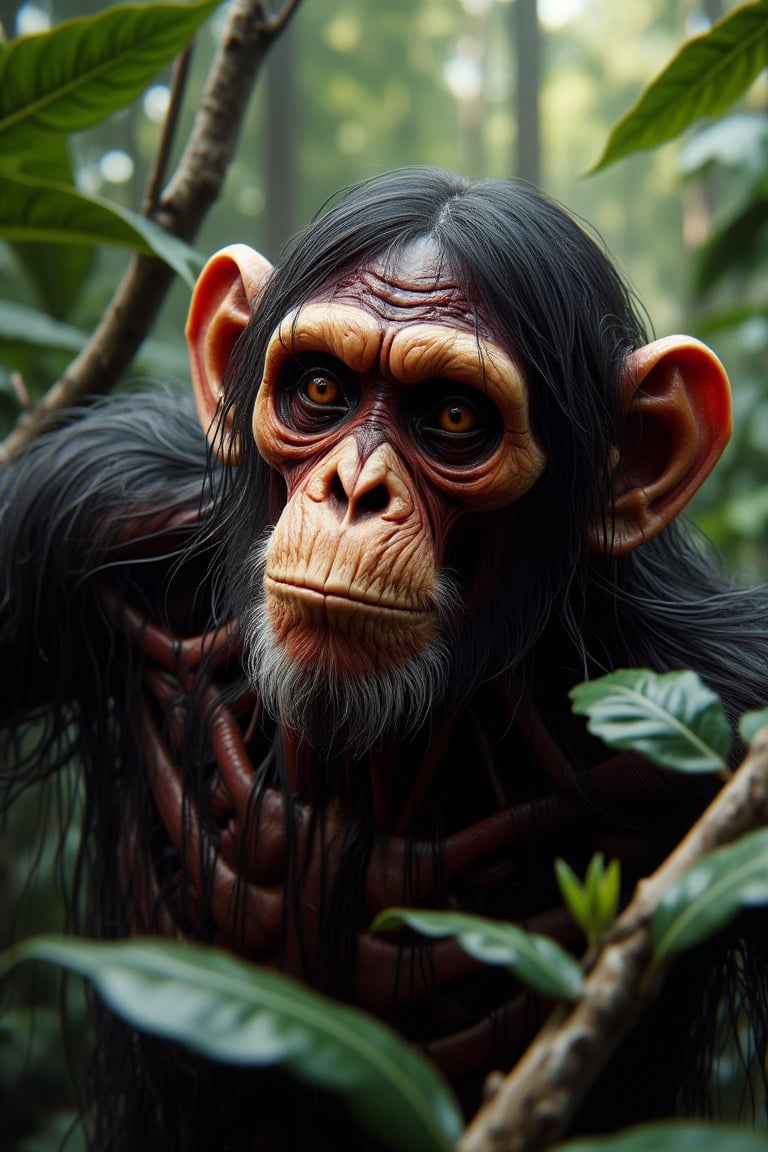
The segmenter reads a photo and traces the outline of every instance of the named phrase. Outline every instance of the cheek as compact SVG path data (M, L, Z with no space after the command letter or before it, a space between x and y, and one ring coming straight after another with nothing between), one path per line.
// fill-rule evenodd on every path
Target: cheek
M434 634L438 618L436 595L437 572L431 538L420 515L414 513L404 521L392 522L373 516L356 523L340 524L329 509L299 494L289 501L275 529L268 548L265 584L267 608L274 638L291 661L305 665L320 666L348 675L364 675L402 665L425 648Z

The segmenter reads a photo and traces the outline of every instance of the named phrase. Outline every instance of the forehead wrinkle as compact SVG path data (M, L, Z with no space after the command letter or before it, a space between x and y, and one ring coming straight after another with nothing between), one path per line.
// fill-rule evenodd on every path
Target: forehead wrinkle
M468 302L459 285L452 281L438 278L431 269L420 274L413 272L407 282L397 278L395 274L375 268L367 268L358 272L355 277L336 286L333 297L352 300L385 322L394 323L422 322L442 318L469 330L473 329L476 323L475 311Z

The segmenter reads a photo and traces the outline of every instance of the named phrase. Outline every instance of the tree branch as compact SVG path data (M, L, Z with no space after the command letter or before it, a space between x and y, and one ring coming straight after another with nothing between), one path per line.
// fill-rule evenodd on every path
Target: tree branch
M287 0L282 10L269 20L269 31L274 35L278 34L286 25L302 0Z
M577 1004L558 1008L520 1061L468 1126L458 1145L458 1152L542 1152L561 1136L610 1056L657 995L661 981L647 987L652 950L650 920L665 890L700 858L768 822L768 729L755 739L744 763L664 864L650 877L639 884L635 896L616 923L587 980L583 996Z
M177 58L173 70L168 107L164 120L161 137L155 157L153 167L148 180L142 212L145 216L150 217L159 203L171 152L173 147L186 89L192 55L192 43Z
M234 0L222 40L211 69L187 145L170 184L149 217L172 233L191 242L211 206L219 196L237 144L248 100L268 49L301 1L289 0L278 18L270 17L265 0ZM154 322L175 275L167 265L152 256L136 255L88 344L61 377L30 412L22 414L15 429L0 448L0 458L5 462L20 452L50 422L51 414L90 397L110 391L132 360Z

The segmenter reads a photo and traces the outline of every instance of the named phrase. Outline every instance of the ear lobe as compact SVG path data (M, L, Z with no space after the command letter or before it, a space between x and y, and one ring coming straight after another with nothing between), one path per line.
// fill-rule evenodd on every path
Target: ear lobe
M233 245L216 253L206 264L195 285L187 318L186 331L193 388L201 426L220 457L236 464L237 450L227 433L227 428L217 429L214 424L223 396L223 378L235 344L250 319L251 303L261 290L272 270L271 264L261 255L245 245Z
M626 359L623 382L626 419L612 469L614 502L604 510L604 522L589 525L590 550L603 555L622 555L662 531L686 505L714 467L730 437L732 426L730 387L726 373L714 353L699 341L685 336L665 337L631 353Z

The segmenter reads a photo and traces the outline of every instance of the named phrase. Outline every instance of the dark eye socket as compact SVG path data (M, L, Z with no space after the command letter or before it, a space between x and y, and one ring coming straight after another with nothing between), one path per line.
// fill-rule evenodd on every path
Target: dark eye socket
M500 441L502 428L500 415L496 407L486 396L474 389L449 381L428 381L416 390L413 406L413 424L416 437L430 455L454 465L469 466L486 457Z
M311 432L329 427L341 422L356 405L359 394L353 376L346 367L332 356L316 353L306 353L291 358L283 369L278 386L280 416L286 425L300 431Z

